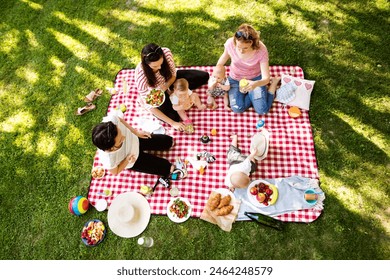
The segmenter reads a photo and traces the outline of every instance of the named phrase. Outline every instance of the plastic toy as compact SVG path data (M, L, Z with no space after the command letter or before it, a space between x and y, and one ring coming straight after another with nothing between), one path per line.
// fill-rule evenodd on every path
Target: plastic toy
M85 213L86 213L89 208L89 202L85 197L81 196L76 196L71 199L69 203L68 208L71 214L79 216Z

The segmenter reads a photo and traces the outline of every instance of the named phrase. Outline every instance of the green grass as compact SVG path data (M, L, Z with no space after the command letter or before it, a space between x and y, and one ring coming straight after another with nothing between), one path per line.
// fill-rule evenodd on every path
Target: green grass
M390 9L388 1L284 0L254 1L203 0L195 1L134 1L95 0L91 1L12 0L0 2L0 141L0 198L1 220L0 259L18 260L23 259L65 260L74 259L326 259L390 259L390 201L389 197L390 175L390 111L389 27ZM93 88L111 86L116 73L122 68L134 68L139 61L140 49L150 41L171 48L177 65L214 65L223 51L223 43L243 21L250 23L260 30L262 38L269 50L271 65L300 65L304 70L306 78L317 81L312 96L310 113L322 188L327 194L324 212L318 220L309 224L289 223L283 233L248 222L235 223L231 233L223 232L215 226L198 219L191 219L183 224L174 224L165 216L153 216L145 234L155 237L155 246L147 250L137 247L135 238L127 239L119 238L109 231L106 240L96 248L88 248L79 239L83 223L90 218L99 218L107 222L106 214L91 210L81 217L72 216L66 208L70 198L76 195L87 195L93 158L96 150L90 139L91 128L104 116L109 100L108 93L97 100L97 109L82 117L73 116L74 110L83 104L82 99Z

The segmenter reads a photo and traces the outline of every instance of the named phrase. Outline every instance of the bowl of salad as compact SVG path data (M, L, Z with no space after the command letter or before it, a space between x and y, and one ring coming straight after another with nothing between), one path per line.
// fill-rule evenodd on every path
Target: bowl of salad
M159 89L152 89L146 97L145 99L146 103L147 104L155 108L159 107L164 103L165 99L165 92Z
M181 223L189 219L190 216L192 211L192 206L190 202L185 198L179 197L175 197L177 198L174 198L168 203L167 208L167 215L169 219L176 223Z

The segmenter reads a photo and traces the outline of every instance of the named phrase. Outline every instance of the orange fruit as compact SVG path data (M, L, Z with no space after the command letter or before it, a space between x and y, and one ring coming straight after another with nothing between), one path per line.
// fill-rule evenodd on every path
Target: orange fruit
M301 114L301 112L299 108L295 106L293 106L289 108L288 113L291 116L289 117L295 118L299 117Z

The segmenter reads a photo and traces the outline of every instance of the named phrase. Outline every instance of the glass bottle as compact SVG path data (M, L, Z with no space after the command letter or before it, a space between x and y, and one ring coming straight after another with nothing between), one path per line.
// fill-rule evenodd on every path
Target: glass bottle
M213 98L209 95L207 98L207 107L208 109L212 109L213 107Z
M244 214L252 220L258 223L266 226L271 227L278 230L283 230L284 224L282 221L278 220L273 218L259 213L251 212L244 212Z
M148 248L153 246L154 242L153 238L151 237L147 237L143 236L139 238L137 242L138 244L139 245L143 247L148 247Z

